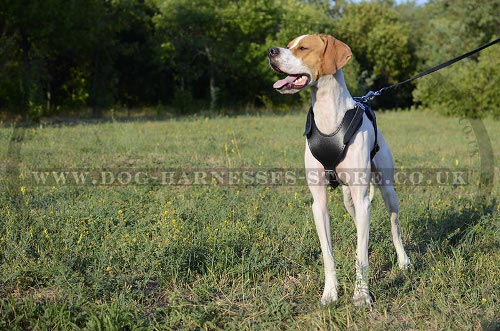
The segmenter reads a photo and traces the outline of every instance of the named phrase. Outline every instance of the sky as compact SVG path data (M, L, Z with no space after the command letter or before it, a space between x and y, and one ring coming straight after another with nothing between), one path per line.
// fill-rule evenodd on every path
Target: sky
M413 0L419 5L420 5L424 4L429 1L427 0ZM408 2L408 0L395 0L396 3L399 4L406 2ZM360 2L364 0L362 0L352 0L355 2Z
M415 0L415 1L417 4L422 5L426 3L428 1L426 0ZM407 0L396 0L396 3L400 4L401 3L407 2Z

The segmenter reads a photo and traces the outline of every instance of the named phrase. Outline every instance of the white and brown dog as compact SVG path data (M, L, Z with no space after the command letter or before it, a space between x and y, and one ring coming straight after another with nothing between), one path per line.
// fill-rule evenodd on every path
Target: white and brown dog
M370 207L370 182L379 188L386 206L390 215L392 238L396 249L399 266L404 269L409 267L410 261L403 247L398 219L399 206L396 194L392 184L394 175L392 154L381 133L377 129L377 138L380 149L371 160L370 153L375 143L375 129L364 113L362 124L347 144L347 150L344 157L335 169L340 181L347 184L342 186L345 206L355 222L357 233L356 268L356 281L353 298L356 305L372 303L368 287L368 250ZM287 74L286 78L277 81L273 87L282 93L295 93L307 87L311 88L313 113L316 126L322 133L329 134L338 128L346 112L355 107L355 102L347 89L344 79L342 68L352 56L350 48L342 42L329 35L316 34L300 36L291 41L286 48L276 47L268 49L268 56L271 67L279 74ZM325 286L321 301L324 304L337 300L337 279L332 247L327 202L327 185L323 165L315 158L306 141L305 152L305 163L308 185L314 200L312 207L316 227L319 238L324 261L325 277ZM351 184L351 179L361 172L367 180L364 184ZM373 183L372 170L377 171L380 177ZM312 169L320 169L320 172L308 171Z

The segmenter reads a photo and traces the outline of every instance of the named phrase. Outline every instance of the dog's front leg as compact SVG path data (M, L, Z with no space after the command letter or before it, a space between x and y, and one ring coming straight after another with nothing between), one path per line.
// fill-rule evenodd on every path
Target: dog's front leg
M369 220L370 216L370 210L369 185L358 185L349 186L355 209L355 222L357 233L356 267L356 281L353 299L355 305L371 304L371 299L368 286L368 268L369 264L368 259L368 248L370 224ZM367 168L365 173L368 178L371 172ZM369 182L369 178L366 180Z
M327 206L327 193L324 170L323 166L313 157L306 142L305 162L306 170L306 174L308 185L313 197L313 203L312 207L315 224L319 239L324 263L325 279L325 285L321 301L323 305L337 300L337 288L338 284L332 248L330 228L330 221Z

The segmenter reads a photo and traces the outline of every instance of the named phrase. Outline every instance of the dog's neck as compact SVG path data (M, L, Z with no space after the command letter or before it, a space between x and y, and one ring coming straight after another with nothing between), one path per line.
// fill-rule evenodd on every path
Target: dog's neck
M334 74L320 77L316 84L311 87L312 101L312 105L314 112L314 116L316 125L320 131L326 134L332 133L340 124L347 110L354 108L355 103L346 86L342 69L340 69Z

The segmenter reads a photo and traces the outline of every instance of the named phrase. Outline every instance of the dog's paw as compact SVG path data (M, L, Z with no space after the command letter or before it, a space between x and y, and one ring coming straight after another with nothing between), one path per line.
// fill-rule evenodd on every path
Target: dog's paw
M337 301L338 298L337 291L334 289L327 290L326 287L321 298L321 303L324 305Z
M354 305L356 306L360 306L364 305L371 306L372 304L372 300L368 290L358 290L360 291L355 291L353 298Z
M412 265L408 256L405 256L405 258L399 261L398 264L400 269L403 270L410 270L412 266Z

